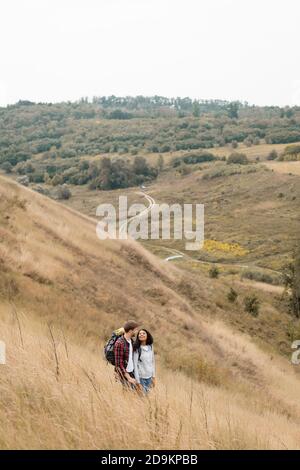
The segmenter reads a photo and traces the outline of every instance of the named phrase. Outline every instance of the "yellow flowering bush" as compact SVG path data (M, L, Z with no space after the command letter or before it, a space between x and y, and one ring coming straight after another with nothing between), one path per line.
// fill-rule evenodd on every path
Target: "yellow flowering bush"
M214 240L205 240L204 243L204 248L207 252L214 253L221 253L219 252L230 254L234 256L242 256L247 255L249 251L238 244L236 243L230 243L222 242Z

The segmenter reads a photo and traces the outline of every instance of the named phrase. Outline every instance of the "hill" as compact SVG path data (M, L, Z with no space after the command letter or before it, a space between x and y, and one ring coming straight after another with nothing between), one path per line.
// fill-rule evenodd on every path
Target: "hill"
M24 100L5 108L0 108L0 167L9 173L27 175L30 181L35 184L48 183L55 185L66 183L80 186L88 184L94 188L113 189L134 186L144 180L154 180L157 174L157 161L160 155L164 155L167 161L170 154L203 149L215 149L217 155L226 156L230 148L250 148L255 155L258 144L265 146L272 144L281 146L300 141L300 111L299 107L287 108L250 106L246 103L230 102L214 100L192 100L188 98L169 99L162 97L96 97L90 102L84 99L74 103L32 103ZM108 181L107 174L107 160L105 168L100 166L104 156L112 158L114 166ZM133 166L127 163L135 158L147 157L147 162L141 165L141 159Z
M274 448L297 448L300 414L298 369L290 364L289 360L277 352L283 344L283 352L288 354L290 340L296 339L298 324L286 313L276 293L260 291L261 313L256 318L243 311L242 297L251 290L247 284L238 286L240 299L233 306L226 298L229 286L237 280L211 279L202 271L195 273L162 261L135 242L99 241L95 234L95 221L88 217L0 176L0 283L1 339L7 344L7 365L1 365L0 403L2 428L0 436L1 448ZM112 369L101 360L101 347L113 329L129 318L134 318L154 332L159 365L158 386L148 401L125 393L114 382Z

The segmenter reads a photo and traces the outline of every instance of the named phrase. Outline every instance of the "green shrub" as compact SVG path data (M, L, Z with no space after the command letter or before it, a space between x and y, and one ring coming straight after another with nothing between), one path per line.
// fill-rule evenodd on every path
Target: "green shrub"
M194 153L185 154L184 156L180 157L175 157L172 162L172 165L174 168L179 166L183 163L188 164L194 164L212 161L214 161L218 158L209 152L200 152L202 153L198 153L192 154Z
M233 303L237 300L238 294L233 288L230 288L230 290L227 295L227 299L231 302Z
M300 132L297 130L280 129L273 131L269 131L268 135L266 135L266 141L267 143L276 144L284 143L288 144L289 143L298 142L300 139Z
M58 185L63 183L63 175L56 174L53 178L52 177L51 184L54 186L58 186Z
M244 301L244 305L245 311L251 314L252 316L257 317L259 313L260 303L259 299L253 294L246 297L245 297Z
M281 156L281 160L284 161L295 161L299 160L300 156L300 145L291 145L286 147L282 155Z
M18 174L23 175L33 173L35 170L32 164L33 163L28 162L26 163L21 162L16 165L15 169Z
M22 185L27 187L28 185L29 187L29 177L26 175L21 175L23 176L19 176L16 180L19 184L23 184Z
M209 277L212 278L218 278L220 273L218 268L214 266L210 268L209 273Z
M169 145L163 145L160 150L160 152L164 153L172 151L171 150L171 146Z
M39 183L43 183L44 181L44 174L42 173L35 173L29 176L30 180L30 182Z
M244 144L248 147L252 146L253 142L253 140L251 136L249 136L244 140Z
M242 273L241 278L244 279L244 278L257 281L275 285L277 285L281 284L282 280L281 276L278 274L273 273L271 274L260 271L252 270L247 270Z
M245 174L257 172L258 170L257 166L253 165L233 165L221 164L213 167L212 169L205 171L202 177L204 179L211 179L219 177L235 175L236 174Z
M300 241L297 247L296 245L293 261L286 266L284 270L284 284L287 289L288 300L289 308L290 312L298 318L300 318Z
M178 166L176 171L182 176L185 176L191 173L191 168L187 165L185 163L181 163L181 164L179 167Z
M300 154L300 145L290 145L286 147L285 147L284 151L284 155L295 155Z
M66 185L62 185L57 187L55 195L57 198L58 199L63 200L67 200L72 196L71 192L67 186Z
M6 173L8 174L12 172L13 167L10 162L7 161L5 162L1 165L1 167L5 172Z
M111 119L126 120L131 119L135 116L131 113L122 111L123 110L117 109L113 111L109 113L110 114L106 117L109 119Z
M268 154L267 159L268 160L276 160L278 158L278 154L276 150L274 149Z
M249 163L249 161L246 155L242 153L235 152L231 154L230 154L228 158L227 159L227 164L238 164L245 165Z

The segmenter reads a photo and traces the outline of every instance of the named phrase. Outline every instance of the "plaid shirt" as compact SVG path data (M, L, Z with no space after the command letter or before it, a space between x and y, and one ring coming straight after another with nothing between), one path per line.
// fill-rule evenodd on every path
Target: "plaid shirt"
M130 346L123 334L116 342L114 347L115 361L115 370L123 376L126 372L126 368L128 363L129 357L129 352Z

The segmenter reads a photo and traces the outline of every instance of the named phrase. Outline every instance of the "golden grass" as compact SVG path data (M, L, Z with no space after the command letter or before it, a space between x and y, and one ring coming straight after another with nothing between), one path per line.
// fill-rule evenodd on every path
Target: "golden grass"
M242 338L236 337L232 345L265 369L266 382L260 391L253 386L253 392L247 394L238 386L229 391L221 387L214 387L188 379L179 372L171 372L162 367L158 368L158 384L147 399L130 392L125 392L114 379L112 367L101 361L100 350L94 353L87 348L77 346L60 329L52 328L53 342L49 328L18 311L23 339L22 345L15 318L9 305L1 305L1 337L7 344L7 364L1 366L0 414L2 425L0 444L1 449L236 449L299 449L299 430L300 408L298 400L300 389L299 380L284 369L284 364L266 363L266 355L249 346ZM213 331L219 340L232 342L231 335L216 324Z
M271 169L277 172L287 174L292 174L300 176L300 161L285 161L279 162L281 161L275 162L271 161L269 162L265 162L266 166Z
M277 294L282 295L284 294L284 287L282 286L274 285L263 282L248 280L242 280L241 283L243 285L247 285L250 287L263 290L263 291Z
M246 154L250 160L255 160L258 156L262 161L269 155L272 150L276 150L278 154L282 153L288 144L267 144L263 143L258 145L253 145L249 147L242 143L243 144L239 144L237 149L233 149L229 144L229 146L221 147L215 149L211 149L215 155L220 156L227 156L234 152L240 152Z

